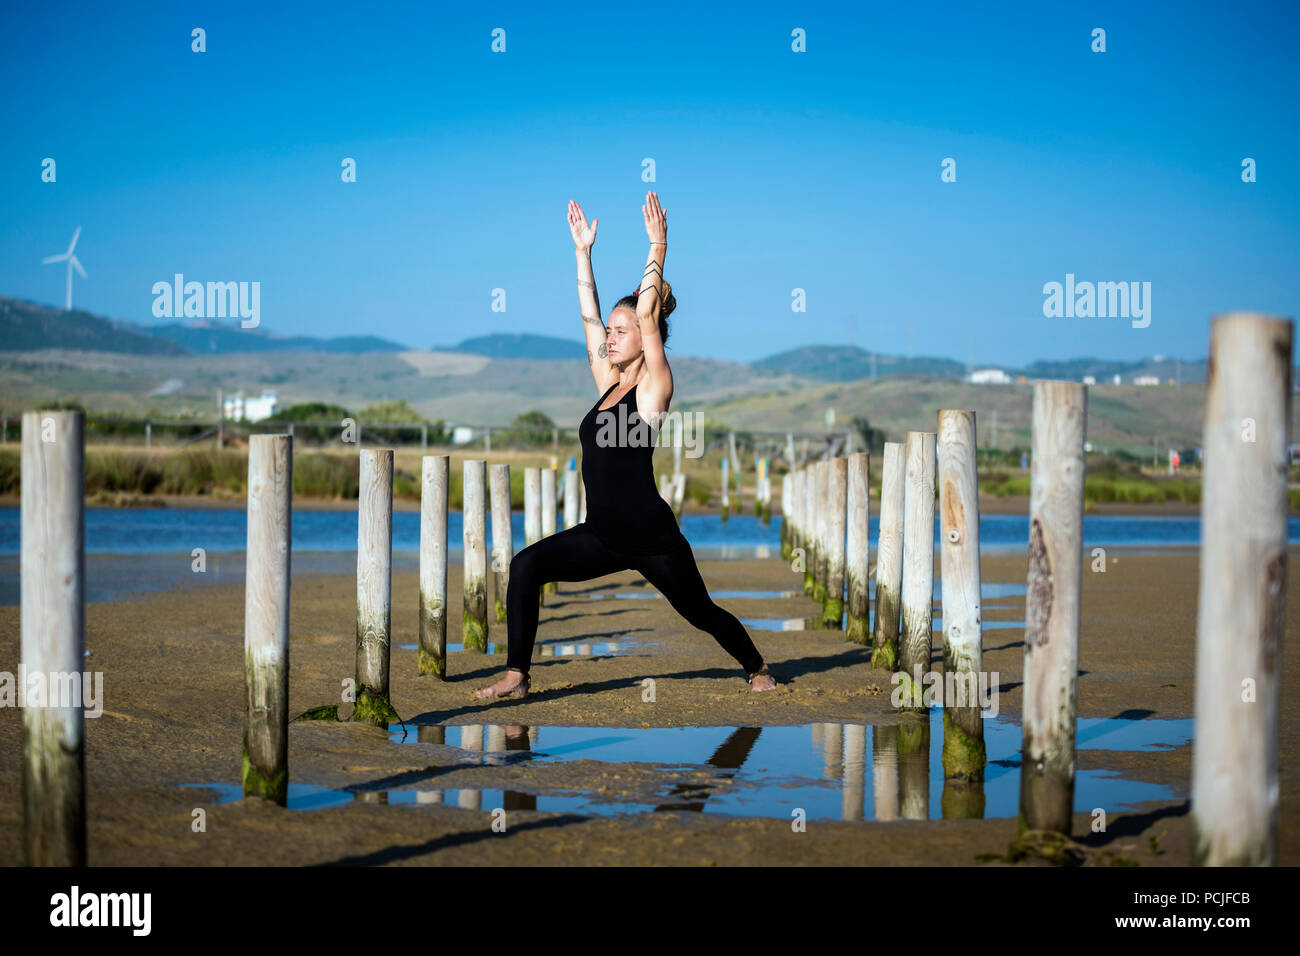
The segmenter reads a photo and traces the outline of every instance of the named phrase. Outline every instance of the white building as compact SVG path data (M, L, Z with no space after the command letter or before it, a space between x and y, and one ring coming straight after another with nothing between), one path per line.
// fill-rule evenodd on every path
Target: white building
M976 384L1011 384L1011 378L1006 372L998 368L973 369L968 376L967 381Z
M1148 375L1134 377L1134 384L1141 386L1153 386L1161 384L1158 376Z
M246 399L242 393L223 398L223 413L226 419L237 421L259 421L272 417L278 410L278 400L275 392L263 391L260 397Z
M473 429L469 426L455 426L452 432L452 442L459 445L469 443L473 437Z
M1086 385L1095 385L1096 381L1095 377L1091 375L1087 375L1082 378L1082 383Z

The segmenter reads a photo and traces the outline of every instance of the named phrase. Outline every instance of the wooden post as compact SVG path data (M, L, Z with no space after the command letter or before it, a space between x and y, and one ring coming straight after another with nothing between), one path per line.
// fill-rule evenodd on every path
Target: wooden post
M797 468L797 462L796 460L793 433L787 433L786 440L786 453L789 467L792 472Z
M829 503L830 469L828 460L821 460L816 465L816 531L815 558L816 562L813 599L824 607L827 594L829 527L830 508Z
M217 446L219 450L224 447L224 400L223 389L218 389L218 411L217 434Z
M869 622L869 452L851 454L847 459L848 501L846 559L846 572L848 592L848 623L846 636L849 640L868 647L871 642Z
M462 643L464 650L487 652L486 536L486 461L482 459L466 459L463 464L463 598Z
M781 526L780 533L781 555L783 561L791 560L793 526L792 521L793 486L794 476L792 472L787 472L782 478L781 507Z
M901 594L901 629L900 670L903 674L901 698L904 707L922 708L924 675L931 670L935 493L935 432L908 432L905 444L905 472L903 550L903 576Z
M587 505L585 487L585 482L581 481L581 476L579 473L579 522L582 523L586 522L587 516Z
M525 527L525 546L531 545L537 542L541 537L541 468L527 467L524 473Z
M427 423L421 426L422 439L421 437L421 447L422 451L427 450L428 440L428 428Z
M442 680L446 679L446 644L449 530L448 525L449 456L423 456L422 468L420 529L418 675L432 674Z
M542 533L543 537L555 534L557 530L556 500L557 496L556 483L556 473L554 468L544 466L541 470L541 507ZM539 593L543 595L547 593L558 593L557 583L552 581L544 584Z
M823 626L832 629L842 629L844 610L846 514L847 488L847 458L835 457L828 464L827 533L826 590L822 618Z
M525 468L524 488L525 508L525 545L530 546L542 538L541 502L542 493L541 488L541 468ZM538 604L542 604L543 590L538 590Z
M382 726L397 718L389 699L391 599L391 548L393 451L389 449L363 449L359 450L360 481L358 511L358 538L355 705L352 719Z
M732 470L734 474L735 484L736 509L738 513L743 512L742 481L740 460L737 453L734 431L730 431L728 437Z
M151 422L147 421L145 423L145 445L146 449L151 449L151 437L152 433Z
M1029 548L1027 581L1019 831L1050 831L1069 835L1073 809L1077 656L1080 609L1086 386L1072 382L1035 380L1033 393Z
M576 469L565 469L564 474L564 515L565 529L577 526L578 521L578 474Z
M792 474L791 493L791 524L790 553L789 560L794 561L796 550L803 548L803 508L805 493L804 485L806 476L805 469L796 469Z
M23 413L21 441L21 615L21 661L18 693L25 696L33 675L47 690L40 701L26 700L22 709L23 745L23 806L25 861L28 866L86 866L86 831L84 737L85 672L84 413L80 411L31 411ZM74 691L55 700L55 688L67 689L70 680Z
M902 443L886 442L884 446L882 466L881 501L877 543L873 667L893 671L897 668L902 576L903 535L903 517L905 498L905 467Z
M506 601L508 589L509 570L513 555L513 537L510 492L510 469L508 464L493 464L489 468L492 530L492 562L494 589L494 619L497 624L504 624L507 620Z
M940 529L941 604L945 679L943 761L946 779L982 781L986 759L979 685L982 668L982 616L979 529L976 416L974 411L943 409L937 413L937 447Z
M722 482L721 499L721 517L723 521L727 520L729 512L729 471L730 461L724 454L721 465Z
M242 789L244 797L259 796L286 806L288 782L288 689L290 634L292 439L286 435L258 435L250 437L247 490L247 523L244 649L246 712L242 757Z
M817 484L817 462L811 462L805 468L805 497L803 514L805 518L802 536L805 555L804 594L811 597L815 594L816 565L816 518L818 511L816 494Z
M1237 312L1212 320L1203 446L1205 460L1197 633L1196 724L1192 786L1193 860L1200 865L1271 865L1276 863L1279 804L1279 716L1286 593L1288 482L1293 321Z

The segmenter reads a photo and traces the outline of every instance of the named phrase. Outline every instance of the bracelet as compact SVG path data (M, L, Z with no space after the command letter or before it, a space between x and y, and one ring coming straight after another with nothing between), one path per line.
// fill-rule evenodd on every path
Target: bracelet
M653 245L658 244L667 246L667 242L661 242L651 241L650 244Z

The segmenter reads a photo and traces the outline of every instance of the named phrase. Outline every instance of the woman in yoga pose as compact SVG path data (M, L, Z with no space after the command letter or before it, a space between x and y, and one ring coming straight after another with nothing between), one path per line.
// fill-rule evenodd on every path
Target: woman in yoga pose
M507 591L508 671L500 681L475 691L475 698L527 697L531 657L539 617L538 592L543 583L583 581L631 568L642 574L690 624L711 634L744 669L755 692L773 689L777 684L738 618L712 602L672 510L655 488L652 466L653 442L673 395L673 380L664 351L669 313L676 307L670 284L662 280L666 246L666 214L654 192L648 192L643 211L650 247L644 274L636 292L619 300L610 313L608 329L602 322L591 259L598 218L589 224L577 202L569 201L568 219L576 250L580 307L585 327L590 369L602 396L581 422L582 474L587 496L587 520L533 544L513 556Z

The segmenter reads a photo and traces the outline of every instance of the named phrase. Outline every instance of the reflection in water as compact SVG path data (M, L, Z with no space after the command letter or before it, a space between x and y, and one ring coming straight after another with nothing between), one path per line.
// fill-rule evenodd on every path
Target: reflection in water
M613 656L630 655L650 647L657 646L658 642L645 642L625 638L621 640L589 642L573 642L561 644L540 642L535 645L535 650L540 657L601 656ZM506 653L506 647L500 644L489 642L486 649L487 654ZM448 643L445 650L449 653L464 651L463 643ZM416 650L418 645L412 644L397 645L401 650Z
M301 810L348 804L445 804L480 811L502 808L593 814L681 811L790 820L797 809L809 819L857 821L962 817L1014 817L1018 814L1020 731L1018 723L1003 716L982 719L987 756L956 758L941 707L924 714L887 715L898 722L877 725L821 723L797 726L628 728L502 725L416 725L404 742L445 746L457 752L452 760L436 757L427 771L361 781L337 790L291 781L287 808ZM511 780L510 767L522 762L561 766L573 760L595 760L614 766L608 777L618 777L617 765L639 764L638 779L649 780L659 795L621 798L602 787L551 779L531 793L516 783L513 789L429 787L430 778L464 767L494 768L497 783ZM1168 721L1130 718L1090 719L1079 719L1077 747L1082 750L1153 750L1189 744L1193 730L1192 720ZM1145 801L1170 801L1178 795L1168 786L1124 779L1110 770L1076 772L1075 810L1117 809ZM243 797L238 784L201 784L227 802ZM394 729L389 739L402 743L402 732Z

